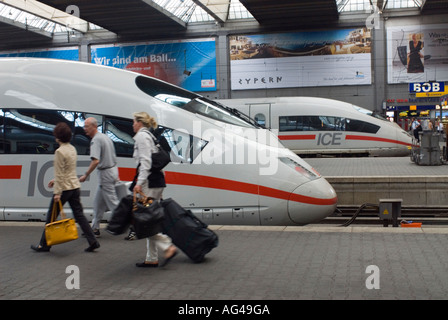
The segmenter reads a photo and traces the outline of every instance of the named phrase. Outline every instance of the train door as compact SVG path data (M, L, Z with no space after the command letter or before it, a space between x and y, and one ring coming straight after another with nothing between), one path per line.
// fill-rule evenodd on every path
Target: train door
M249 110L249 116L255 120L258 123L269 129L271 128L270 118L271 114L270 112L271 110L271 104L269 103L265 103L261 104L251 104Z

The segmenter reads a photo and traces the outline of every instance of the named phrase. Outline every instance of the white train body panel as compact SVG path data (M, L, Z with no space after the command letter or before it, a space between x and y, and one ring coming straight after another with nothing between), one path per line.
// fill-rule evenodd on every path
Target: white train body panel
M187 94L195 104L198 97L201 106L206 105L213 111L213 106L201 101L202 97L161 81L135 73L86 63L46 59L0 59L0 187L0 220L45 220L52 191L47 186L49 180L53 178L53 156L56 145L52 136L53 125L47 123L44 117L47 112L71 123L74 133L73 140L78 151L78 176L82 175L90 165L89 142L82 134L83 119L92 115L98 117L107 134L113 133L116 144L120 177L121 181L131 181L135 172L136 164L132 156L120 156L120 152L132 152L132 116L133 112L145 111L154 116L170 140L172 162L165 169L167 185L163 198L172 198L210 224L287 225L301 225L319 221L334 212L338 199L333 188L301 158L280 144L277 137L267 130L245 123L235 115L229 114L229 118L237 117L235 122L219 121L219 117L188 111L150 95L147 91L159 87ZM92 204L98 183L95 171L87 181L81 184L81 198L87 218L92 219ZM116 129L124 123L127 128ZM70 214L68 203L65 210ZM173 93L168 99L176 97Z
M412 137L395 123L366 114L369 111L348 103L331 99L311 97L280 97L278 98L257 98L216 100L221 103L239 110L254 118L262 118L266 127L277 133L284 146L299 154L366 154L372 156L405 156L409 155L412 142ZM304 127L297 124L298 117L302 120L318 119L320 127ZM339 127L334 123L324 123L328 120L335 121L339 119ZM354 119L358 125L354 126Z

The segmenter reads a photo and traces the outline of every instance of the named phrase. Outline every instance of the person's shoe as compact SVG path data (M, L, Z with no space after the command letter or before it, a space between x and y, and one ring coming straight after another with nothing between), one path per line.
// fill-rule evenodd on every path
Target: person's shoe
M50 248L48 247L42 247L41 245L35 246L36 245L31 245L31 249L35 250L37 252L49 252L50 250Z
M171 245L165 252L165 260L162 262L161 267L163 267L167 265L171 260L173 258L177 255L177 250L174 245Z
M93 252L94 250L99 248L100 246L99 242L97 240L96 242L92 244L87 248L83 251L88 252Z
M94 231L93 229L93 232L95 236L96 237L98 237L96 238L100 237L100 233L99 229L95 229Z
M147 268L157 268L158 266L158 262L144 262L140 263L136 263L137 268L138 267Z
M136 233L134 231L130 231L127 237L124 238L124 240L129 240L127 241L136 240Z

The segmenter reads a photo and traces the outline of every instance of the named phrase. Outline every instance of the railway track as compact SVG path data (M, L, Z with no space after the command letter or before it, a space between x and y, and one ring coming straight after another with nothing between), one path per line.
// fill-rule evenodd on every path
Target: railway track
M321 224L344 224L352 220L351 224L369 224L382 225L383 221L378 216L378 206L376 205L364 207L357 213L360 207L349 206L345 207L338 207L336 212L319 223ZM398 219L399 223L402 220L417 222L422 222L423 225L444 225L448 226L448 207L428 207L406 206L401 208L401 215Z

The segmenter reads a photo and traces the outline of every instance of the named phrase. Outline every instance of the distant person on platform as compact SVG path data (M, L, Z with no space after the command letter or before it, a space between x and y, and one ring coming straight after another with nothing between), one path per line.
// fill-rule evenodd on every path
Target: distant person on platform
M423 130L422 129L420 122L414 118L412 118L411 129L413 133L414 138L416 139L418 143L420 142L419 137L419 132Z
M444 133L444 129L443 122L438 118L437 117L436 125L436 129L438 133L442 134Z
M94 215L92 222L92 228L96 237L100 236L100 223L106 210L113 211L119 202L116 192L115 186L119 179L115 149L113 142L107 135L98 131L98 123L95 118L92 117L85 119L84 128L86 135L92 138L90 145L90 154L91 162L88 169L84 175L79 178L80 182L84 182L91 173L97 168L98 174L99 185L97 189L93 205Z

